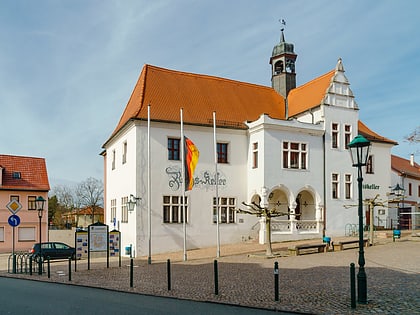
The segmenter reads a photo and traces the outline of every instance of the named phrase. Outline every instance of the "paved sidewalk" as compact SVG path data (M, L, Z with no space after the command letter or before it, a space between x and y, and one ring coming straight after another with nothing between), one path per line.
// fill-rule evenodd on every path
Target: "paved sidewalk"
M273 243L273 250L281 255L269 259L265 258L265 246L252 242L221 247L221 257L217 259L219 278L219 295L214 295L214 261L217 248L210 248L188 251L188 260L184 263L182 252L152 256L152 264L148 265L145 257L134 260L133 287L130 287L130 275L129 260L124 259L120 269L116 259L111 259L109 270L101 259L91 263L91 270L87 270L86 261L78 261L77 272L72 272L71 282L68 277L68 263L52 263L51 268L51 279L45 275L11 275L0 266L0 276L24 277L36 280L57 282L69 284L96 286L114 290L220 303L224 303L309 314L420 314L420 237L405 237L392 243L392 239L378 239L374 246L366 248L365 254L368 289L368 305L358 305L354 311L350 307L350 277L349 266L353 261L357 268L358 248L341 251L297 256L286 256L288 247L297 242ZM280 293L280 301L274 301L274 261L279 263ZM167 259L171 260L171 290L168 290L167 271Z

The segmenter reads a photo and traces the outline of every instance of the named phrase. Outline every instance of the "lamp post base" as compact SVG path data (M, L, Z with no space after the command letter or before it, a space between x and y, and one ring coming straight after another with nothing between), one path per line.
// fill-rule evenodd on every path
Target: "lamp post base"
M357 279L358 303L363 304L367 304L367 279L364 267L359 267L359 271L357 275Z

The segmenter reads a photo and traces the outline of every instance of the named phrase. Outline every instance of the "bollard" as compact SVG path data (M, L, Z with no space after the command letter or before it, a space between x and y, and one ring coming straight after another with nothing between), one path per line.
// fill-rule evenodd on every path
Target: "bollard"
M50 271L50 258L48 255L47 260L47 273L48 271L47 275L48 273L48 278L52 277L51 276Z
M275 301L279 301L279 275L278 262L275 262L274 265L274 287L275 297Z
M71 276L71 257L69 257L68 262L68 267L69 281L72 281Z
M16 254L13 253L13 264L12 273L15 274L16 272Z
M130 286L132 289L133 285L133 269L134 271L133 266L133 258L131 258L130 261Z
M352 263L350 265L350 281L351 299L351 308L356 308L356 295L355 276L355 265L356 264Z
M43 258L42 256L38 256L38 275L42 275L43 269Z
M168 259L167 262L167 277L168 291L172 290L171 289L171 272L170 263L170 259Z
M32 275L32 256L30 256L29 261L29 265L30 275Z
M218 287L218 264L217 260L214 260L214 294L217 295L218 295L219 292Z

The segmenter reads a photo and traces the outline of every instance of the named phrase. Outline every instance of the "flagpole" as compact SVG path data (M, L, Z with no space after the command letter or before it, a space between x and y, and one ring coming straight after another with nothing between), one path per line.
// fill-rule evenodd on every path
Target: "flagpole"
M214 144L214 161L215 165L216 193L216 231L217 237L216 235L217 243L217 250L216 257L219 258L220 256L220 237L219 216L219 207L218 186L218 170L217 166L218 160L217 150L216 129L216 113L214 110L213 114Z
M151 154L150 133L150 103L148 106L148 137L147 141L148 159L148 167L147 165L148 173L148 224L148 264L151 264L151 247L152 249L151 240Z
M183 220L183 261L187 261L186 239L186 218L185 197L185 145L185 141L183 127L183 108L180 109L181 131L181 163L182 193L182 198Z

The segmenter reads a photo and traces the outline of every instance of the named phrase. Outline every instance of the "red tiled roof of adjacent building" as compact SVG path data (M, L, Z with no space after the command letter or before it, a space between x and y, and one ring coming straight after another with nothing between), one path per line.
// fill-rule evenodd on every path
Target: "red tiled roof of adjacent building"
M335 73L335 70L331 70L331 71L312 80L303 85L291 90L288 96L288 116L291 117L315 107L319 106L322 100L326 93L326 91L330 84L331 80Z
M416 179L420 180L420 165L414 162L411 166L411 161L394 155L391 155L391 167L394 171L398 172L400 176L402 175L406 175L415 179Z
M9 155L0 155L0 167L2 170L2 179L0 187L0 190L26 190L49 191L50 189L45 159L41 158Z
M212 125L213 112L216 111L216 123L218 127L227 127L245 129L244 122L258 119L261 114L268 114L271 118L280 119L285 119L285 101L275 90L269 87L221 78L207 75L195 74L166 69L145 64L130 98L117 126L112 135L117 132L131 119L147 119L147 105L150 104L151 120L169 122L180 122L180 109L183 108L183 120L184 124Z
M359 134L364 136L367 140L377 142L387 143L395 145L398 145L397 141L391 140L381 136L370 129L362 122L359 119L358 124L358 132Z

